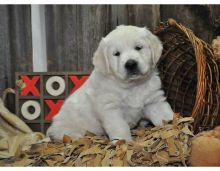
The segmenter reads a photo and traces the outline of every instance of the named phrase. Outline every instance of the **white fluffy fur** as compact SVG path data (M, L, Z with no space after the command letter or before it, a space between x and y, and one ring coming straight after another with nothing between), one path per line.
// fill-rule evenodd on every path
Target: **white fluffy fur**
M55 139L62 139L64 134L71 136L75 138L79 138L83 136L87 130L96 134L107 134L111 140L116 139L120 139L131 140L130 128L134 127L141 118L145 118L151 121L156 126L163 126L163 120L172 120L173 116L173 112L170 106L165 100L164 93L161 89L161 81L156 70L155 66L161 55L162 49L161 43L158 38L145 28L141 28L133 26L118 26L116 29L109 33L106 37L102 39L97 50L94 55L93 59L93 63L95 67L89 78L83 86L67 99L58 114L54 117L52 125L48 130L48 135ZM129 77L125 68L125 64L129 59L133 59L137 61L140 70L140 74ZM143 47L140 51L135 50L135 46ZM120 51L120 56L114 56L116 51Z

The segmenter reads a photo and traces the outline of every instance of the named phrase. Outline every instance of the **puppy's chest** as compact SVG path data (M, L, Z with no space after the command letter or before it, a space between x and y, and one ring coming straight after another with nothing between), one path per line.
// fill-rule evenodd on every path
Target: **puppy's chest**
M136 91L136 93L131 92L126 95L125 94L122 98L122 102L121 106L123 113L124 118L127 122L131 128L133 128L141 118L143 113L144 103L145 99L144 101L145 96L140 91Z
M123 94L122 95L122 106L126 107L124 108L135 109L140 109L144 107L145 100L146 96L147 96L145 91L143 89L139 89L138 88L131 90L129 92L129 90Z

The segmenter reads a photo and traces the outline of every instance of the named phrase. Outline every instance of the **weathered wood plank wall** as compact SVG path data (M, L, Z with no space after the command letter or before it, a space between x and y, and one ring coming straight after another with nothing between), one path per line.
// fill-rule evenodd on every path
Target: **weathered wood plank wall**
M145 26L152 28L158 25L160 21L165 21L169 18L173 18L190 28L200 37L206 41L210 42L216 35L220 35L220 5L45 5L46 36L47 53L48 63L48 71L91 71L93 67L91 62L92 56L101 38L118 25L123 24L127 24L141 26ZM31 5L1 5L0 8L0 87L0 94L7 87L14 87L14 81L15 71L32 71L32 56L31 23Z
M14 87L15 77L15 71L32 71L32 56L31 23L31 16L30 5L21 5L17 6L11 5L0 5L0 96L3 90L8 87ZM14 101L12 96L8 102L7 106L14 106ZM12 111L14 111L14 107L11 107Z
M193 30L196 35L206 41L210 43L214 37L215 36L220 34L220 30L218 31L220 27L220 6L218 5L161 5L160 8L160 13L161 21L165 21L169 18L173 18L187 27Z
M118 25L123 24L127 24L140 26L144 26L148 25L151 27L155 27L159 22L159 5L134 5L136 6L128 5L77 5L71 6L65 5L63 6L46 6L46 25L47 45L48 67L48 71L90 71L92 68L91 59L94 52L97 47L100 40L104 36Z
M75 5L71 6L67 5L56 6L50 5L52 6L46 6L46 27L47 41L48 69L50 71L90 71L92 68L91 59L94 52L97 47L99 40L118 25L123 24L128 25L146 26L150 28L153 28L158 25L160 21L165 21L169 18L173 18L190 28L200 37L210 43L215 35L219 34L220 30L218 31L220 21L216 22L215 20L220 16L220 7L216 5L215 6L207 5Z

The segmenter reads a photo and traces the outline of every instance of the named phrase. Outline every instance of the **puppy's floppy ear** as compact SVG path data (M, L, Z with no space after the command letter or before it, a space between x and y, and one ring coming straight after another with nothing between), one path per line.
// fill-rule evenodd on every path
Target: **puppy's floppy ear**
M161 42L157 36L156 36L152 33L145 27L144 28L144 32L145 30L147 40L145 41L149 41L150 48L152 53L152 60L155 67L160 58L162 53L163 47Z
M101 40L97 49L94 54L93 59L93 64L97 70L104 74L104 75L108 74L110 69L109 68L109 61L108 61L106 45L104 38L101 39L103 40Z

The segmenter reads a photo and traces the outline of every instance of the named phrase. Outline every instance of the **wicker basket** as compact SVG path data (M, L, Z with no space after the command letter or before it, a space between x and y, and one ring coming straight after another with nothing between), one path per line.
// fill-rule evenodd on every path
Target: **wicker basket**
M220 120L219 100L220 96L219 83L219 70L214 57L211 47L206 43L194 35L191 30L178 23L173 19L169 19L166 23L161 23L160 27L156 28L154 32L161 39L164 48L163 53L158 65L163 85L168 101L175 112L179 112L185 116L193 116L195 120L194 123L194 130L196 133L201 131L210 129L219 124Z

